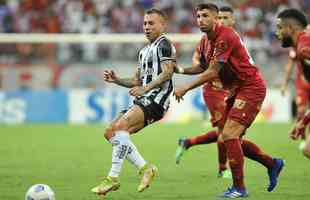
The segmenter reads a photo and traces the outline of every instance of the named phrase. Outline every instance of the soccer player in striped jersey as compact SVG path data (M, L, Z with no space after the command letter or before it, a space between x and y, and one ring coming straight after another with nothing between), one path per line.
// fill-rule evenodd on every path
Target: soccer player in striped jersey
M139 174L143 176L137 190L140 192L144 191L150 184L157 172L157 168L153 165L146 162L139 152L134 144L130 139L130 135L139 131L148 125L161 119L164 115L169 107L169 99L173 90L172 77L176 63L176 52L175 48L170 41L166 38L164 34L166 26L166 18L163 12L157 9L153 8L145 12L143 28L145 35L149 42L139 53L139 65L136 70L135 75L131 78L121 78L115 74L113 70L105 70L104 75L105 81L129 88L129 94L135 97L133 104L130 108L118 116L105 131L105 138L112 144L112 165L107 177L96 187L92 188L92 192L105 196L108 192L117 190L120 186L119 177L124 160L126 159L136 167L138 168Z

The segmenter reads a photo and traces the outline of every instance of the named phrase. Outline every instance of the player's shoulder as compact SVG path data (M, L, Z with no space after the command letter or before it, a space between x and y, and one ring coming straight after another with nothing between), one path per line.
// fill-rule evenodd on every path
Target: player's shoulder
M165 36L161 36L158 40L158 47L161 48L171 48L173 45L171 41Z
M229 39L239 39L239 36L235 29L232 28L227 26L221 25L219 25L218 30L219 37L223 37Z

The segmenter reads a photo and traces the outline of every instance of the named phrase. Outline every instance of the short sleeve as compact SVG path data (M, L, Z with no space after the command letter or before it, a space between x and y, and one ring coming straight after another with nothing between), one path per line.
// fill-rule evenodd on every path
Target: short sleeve
M297 53L298 57L298 58L310 60L310 37L306 37L302 39L298 47Z
M236 42L238 40L236 36L233 31L225 31L220 34L216 40L215 44L215 48L214 52L213 59L223 63L226 63L232 52L233 48L235 48Z
M163 61L170 60L176 61L176 52L175 47L171 44L169 40L165 39L163 39L158 45L158 55L161 62Z
M138 54L138 69L140 70L142 67L142 50L140 50Z

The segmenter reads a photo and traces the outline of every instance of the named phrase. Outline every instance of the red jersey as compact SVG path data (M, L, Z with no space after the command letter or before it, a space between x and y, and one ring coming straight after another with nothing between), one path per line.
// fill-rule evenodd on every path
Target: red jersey
M246 48L242 40L236 31L232 28L216 24L214 27L215 35L213 39L208 39L206 34L203 36L197 49L201 56L201 66L208 66L212 60L219 61L217 62L223 63L223 67L219 73L219 77L221 81L225 88L238 87L241 85L249 83L257 83L257 79L262 79L258 69L255 65Z
M303 78L308 82L310 82L310 30L305 30L304 32L300 33L297 39L297 45L295 49L296 51L296 56L300 73L304 74L303 75Z

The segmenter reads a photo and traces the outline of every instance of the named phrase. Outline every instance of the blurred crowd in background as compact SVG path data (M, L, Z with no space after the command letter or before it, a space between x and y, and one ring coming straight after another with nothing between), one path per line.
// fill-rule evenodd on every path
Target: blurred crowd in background
M168 17L169 23L168 32L175 33L198 33L194 11L195 5L204 1L193 0L85 0L0 0L0 33L142 33L143 14L146 9L156 7L164 10ZM44 67L52 72L48 77L48 85L56 88L60 85L66 85L67 77L62 81L60 76L68 66L78 68L82 66L89 69L85 71L78 70L79 76L75 80L81 82L70 85L80 87L95 87L100 83L100 77L95 76L90 72L89 68L107 65L122 65L113 60L135 63L138 49L144 44L134 44L126 46L95 44L0 44L0 85L2 89L28 88L32 86L36 75L39 79L44 76ZM237 19L237 30L242 34L251 54L262 69L268 82L272 86L278 84L280 80L274 79L272 74L281 72L286 61L287 51L283 50L274 37L275 23L274 19L279 10L289 7L301 9L308 15L310 11L310 0L227 0L225 1L213 1L220 6L229 5L234 8ZM179 55L182 62L188 65L195 45L185 48L178 44ZM40 80L34 85L42 86L44 81ZM18 72L6 69L12 65ZM136 47L137 51L127 51L132 46ZM31 68L35 68L35 72L40 71L37 76ZM13 73L18 74L15 81ZM84 73L91 76L79 75ZM27 68L24 66L32 66Z

